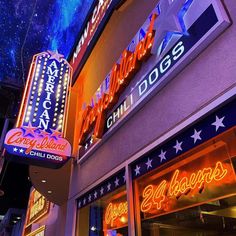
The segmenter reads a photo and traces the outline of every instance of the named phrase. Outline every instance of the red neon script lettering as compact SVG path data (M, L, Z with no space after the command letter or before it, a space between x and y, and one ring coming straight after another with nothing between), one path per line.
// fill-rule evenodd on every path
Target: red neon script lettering
M102 137L105 121L105 117L106 111L112 108L117 103L121 93L124 89L130 82L134 75L137 71L143 61L147 59L150 54L153 43L155 33L153 29L155 20L157 16L156 14L153 14L149 27L148 31L145 36L144 39L139 42L135 49L133 53L126 50L123 51L121 58L120 64L115 64L111 70L110 83L109 94L103 94L102 96L94 106L95 107L87 106L83 113L81 123L81 127L79 133L79 144L83 144L84 141L93 128L94 129L93 134L97 139Z

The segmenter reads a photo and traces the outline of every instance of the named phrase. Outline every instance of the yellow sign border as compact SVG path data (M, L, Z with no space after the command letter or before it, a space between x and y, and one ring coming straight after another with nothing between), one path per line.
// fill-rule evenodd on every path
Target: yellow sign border
M41 232L45 230L46 226L47 225L45 225L41 226L41 227L26 235L27 236L35 236L36 234Z

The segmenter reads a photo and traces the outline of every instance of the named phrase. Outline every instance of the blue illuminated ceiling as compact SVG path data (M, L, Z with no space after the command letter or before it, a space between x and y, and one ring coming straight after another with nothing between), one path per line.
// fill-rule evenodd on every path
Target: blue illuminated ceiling
M22 85L27 77L30 63L33 55L42 51L49 50L57 50L67 58L77 38L82 25L89 10L94 0L10 0L0 0L0 32L1 36L0 51L0 82L11 82Z

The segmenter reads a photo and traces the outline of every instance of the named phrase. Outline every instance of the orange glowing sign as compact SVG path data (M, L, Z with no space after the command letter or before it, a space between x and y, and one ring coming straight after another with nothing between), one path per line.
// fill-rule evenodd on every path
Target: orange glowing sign
M36 190L33 190L30 197L29 208L28 207L26 227L37 221L41 218L47 214L48 214L50 206L50 202L41 194Z
M162 209L164 201L171 197L175 197L179 198L182 194L188 194L191 192L198 192L203 190L205 184L210 184L216 181L217 182L222 180L228 173L227 168L225 168L222 162L217 162L214 168L209 167L198 170L192 173L182 173L177 169L172 176L170 182L164 180L156 187L152 185L148 185L143 191L142 196L143 196L143 200L141 204L141 212L148 212L154 205L157 210Z
M139 194L141 215L143 219L147 219L178 210L195 206L229 196L235 195L236 191L236 181L234 169L229 158L226 144L221 141L209 146L204 146L204 148L191 153L190 157L181 159L168 169L164 169L160 172L156 172L148 177L137 180Z
M106 225L111 225L109 226L113 227L118 224L122 224L127 223L128 205L127 200L126 202L116 203L117 204L111 203L110 202L106 209L105 214L105 221ZM119 219L120 222L115 222Z
M79 133L79 143L83 144L88 135L94 127L93 134L95 138L101 138L103 133L105 118L106 111L112 108L118 101L120 95L124 89L129 83L140 66L143 61L147 59L150 54L153 43L154 37L154 23L157 16L156 14L153 14L149 27L148 31L145 36L137 45L134 52L132 53L126 50L122 54L121 60L119 64L114 65L111 72L109 93L107 95L105 92L95 105L94 107L90 106L86 107L82 115L82 122L81 127Z

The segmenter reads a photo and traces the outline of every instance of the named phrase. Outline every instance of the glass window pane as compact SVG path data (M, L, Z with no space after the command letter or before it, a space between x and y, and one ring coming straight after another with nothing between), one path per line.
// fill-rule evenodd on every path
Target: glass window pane
M78 236L124 236L128 235L128 210L126 192L125 185L117 190L92 203L89 205L78 210L78 214L76 234Z

